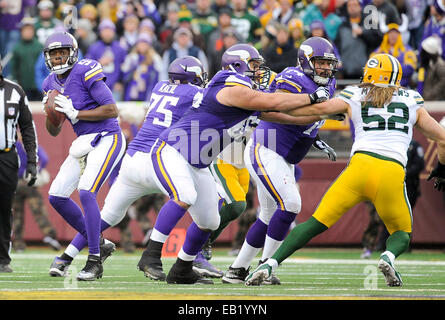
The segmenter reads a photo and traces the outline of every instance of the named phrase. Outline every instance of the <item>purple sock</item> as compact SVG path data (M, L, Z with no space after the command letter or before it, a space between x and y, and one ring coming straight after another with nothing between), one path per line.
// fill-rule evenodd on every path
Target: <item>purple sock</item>
M85 225L85 220L81 209L72 199L50 195L49 197L49 201L55 210L63 217L66 222L85 237L87 236Z
M154 229L155 229L165 235L169 235L172 230L187 211L172 200L168 200L163 206L159 212L155 222Z
M77 248L80 251L84 249L88 244L87 240L82 234L78 233L77 233L73 240L72 240L70 244ZM102 220L101 221L101 231L103 231L109 228L110 226L109 224Z
M280 241L284 240L288 231L289 231L290 226L295 219L296 218L296 214L292 212L280 210L278 208L273 215L269 223L269 226L267 230L267 235L273 239Z
M100 212L99 207L96 200L96 194L85 190L79 190L80 200L84 209L85 215L85 224L87 235L89 251L90 254L100 254L100 248L99 250L100 242L100 233L101 225Z
M206 232L202 230L193 222L192 223L187 230L185 240L182 248L185 253L192 256L197 255L209 237L211 232Z
M249 229L248 234L247 232L246 239L247 243L253 247L258 248L262 248L264 245L266 235L268 226L263 222L259 219L257 219L252 225Z

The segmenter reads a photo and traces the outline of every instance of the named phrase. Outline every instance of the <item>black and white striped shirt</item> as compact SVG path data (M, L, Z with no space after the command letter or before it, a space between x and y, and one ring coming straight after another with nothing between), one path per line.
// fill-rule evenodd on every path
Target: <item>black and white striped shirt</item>
M28 163L37 163L37 150L38 144L37 139L37 135L28 100L24 91L18 84L0 76L0 152L8 152L14 147L17 137L17 127L19 127L24 147L27 153Z

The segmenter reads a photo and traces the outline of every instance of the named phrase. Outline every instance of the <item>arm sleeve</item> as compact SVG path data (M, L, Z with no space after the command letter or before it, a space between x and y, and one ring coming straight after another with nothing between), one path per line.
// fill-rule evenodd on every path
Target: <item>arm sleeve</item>
M28 100L23 90L21 90L22 96L20 103L20 114L18 120L20 130L22 137L23 145L27 155L27 163L37 164L38 159L37 152L37 135L31 111L29 107Z
M114 99L111 91L104 81L100 80L97 80L89 89L89 91L91 96L100 106L110 104L115 104L115 100Z

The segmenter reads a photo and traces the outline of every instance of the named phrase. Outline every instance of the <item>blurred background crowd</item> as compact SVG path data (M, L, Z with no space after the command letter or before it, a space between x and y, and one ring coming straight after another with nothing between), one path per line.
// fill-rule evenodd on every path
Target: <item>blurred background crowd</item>
M340 85L358 81L365 63L370 56L378 52L390 53L398 58L403 67L402 85L419 90L426 100L440 100L445 98L445 81L437 81L445 77L445 5L443 0L198 0L159 1L155 0L0 0L0 51L5 76L18 82L25 90L30 100L41 100L41 83L48 73L44 61L42 51L46 38L55 31L66 30L75 36L79 45L81 57L98 60L103 66L107 81L117 101L145 101L149 98L152 88L157 81L167 79L167 69L170 62L183 55L192 55L201 60L211 77L220 69L221 56L225 49L238 42L249 42L258 48L273 71L280 72L286 67L296 65L299 45L308 37L319 36L329 39L335 46L341 66L337 76Z

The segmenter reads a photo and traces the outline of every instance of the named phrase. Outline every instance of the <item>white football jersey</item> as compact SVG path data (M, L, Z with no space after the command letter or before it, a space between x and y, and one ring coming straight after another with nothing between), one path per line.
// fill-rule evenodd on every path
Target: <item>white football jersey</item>
M412 139L413 127L417 120L416 111L423 106L424 101L420 94L413 90L405 89L401 88L395 92L391 101L382 107L378 108L367 105L364 102L367 91L357 86L349 86L339 93L338 97L350 105L352 113L351 118L354 126L355 134L355 139L351 151L351 156L358 151L369 152L396 160L405 166L407 162L407 150Z

